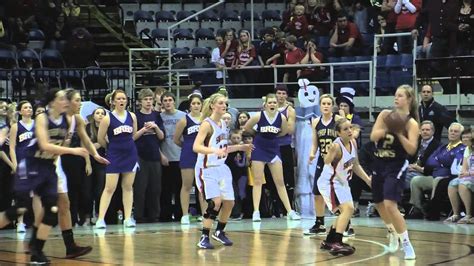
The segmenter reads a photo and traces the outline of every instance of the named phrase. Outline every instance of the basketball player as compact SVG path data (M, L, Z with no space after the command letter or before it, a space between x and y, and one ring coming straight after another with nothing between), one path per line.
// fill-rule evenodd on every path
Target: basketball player
M199 130L202 104L202 99L200 95L193 94L189 98L189 113L178 122L176 126L176 132L173 137L175 144L181 147L180 164L182 180L182 185L180 193L181 202L181 206L183 214L181 218L181 224L189 224L190 222L188 210L189 208L190 194L195 177L195 167L197 158L197 154L192 149L194 142ZM202 195L199 195L199 201L201 205L201 210L204 211L205 207L203 203Z
M394 110L383 110L378 116L374 125L370 136L370 140L376 143L374 169L372 177L372 187L373 199L376 205L377 210L388 228L390 241L389 247L389 251L393 253L397 251L399 247L398 237L400 239L405 253L405 259L415 259L416 257L413 247L409 239L406 225L403 217L400 213L397 206L397 202L401 200L404 187L405 177L408 164L407 157L416 153L419 134L417 103L413 89L408 85L401 85L396 90L394 102ZM406 118L406 120L398 125L394 125L390 123L394 114Z
M135 114L126 111L127 97L124 91L118 89L113 92L111 99L115 109L103 118L99 127L98 140L102 147L107 147L106 157L111 162L106 168L106 184L100 200L99 216L95 226L96 229L106 229L104 218L117 185L120 173L122 176L122 180L124 215L124 227L128 228L137 226L135 220L131 217L131 213L133 204L133 185L136 171L138 167L138 158L136 146L134 142L134 136L137 131L137 120ZM159 126L151 123L147 125L151 129ZM108 143L105 139L107 134Z
M14 172L17 172L18 162L22 161L26 156L27 146L30 140L34 138L34 122L32 118L33 113L33 109L31 103L27 101L21 101L18 105L17 109L22 120L12 124L10 130L10 141L9 145L10 151L10 157L13 167ZM19 216L17 223L17 232L22 233L26 232L26 228L23 222L23 216Z
M321 248L329 250L331 254L336 255L340 254L345 255L352 255L356 249L348 245L343 244L342 240L344 232L354 211L354 207L349 182L352 177L352 171L362 178L366 183L370 184L370 179L359 164L357 158L357 146L352 134L352 125L346 118L342 118L335 123L335 127L338 137L330 147L324 159L325 164L322 172L317 184L320 192L331 212L340 211L339 215L331 228L326 240L321 243Z
M212 225L219 214L219 221L215 233L211 234L213 239L227 246L231 246L234 243L226 237L224 229L232 210L234 203L234 193L232 183L232 175L229 168L225 163L228 153L233 152L238 150L245 151L252 149L252 145L245 144L228 146L228 133L227 126L221 117L226 113L227 105L227 98L221 94L215 93L205 100L202 111L201 122L200 129L193 145L193 151L198 153L196 168L196 180L199 190L204 196L208 204L203 216L203 228L199 243L196 245L202 249L213 249L214 247L210 242L209 236Z
M75 148L62 147L67 134L68 125L66 115L64 114L67 109L67 101L64 91L52 90L46 93L45 102L49 105L49 109L44 113L37 116L35 120L35 138L31 140L27 148L25 161L19 162L19 167L18 172L20 177L15 179L15 205L4 212L0 214L0 229L17 218L18 215L25 212L30 198L31 190L41 197L42 204L44 207L44 215L36 233L31 248L31 263L44 264L49 262L43 252L43 248L52 227L57 224L58 215L57 196L58 179L55 170L56 168L54 162L58 155L67 154L71 154L84 157L88 156L88 151L84 148L79 147Z
M285 136L288 131L288 125L286 117L279 112L277 106L277 100L275 94L269 94L265 97L264 110L252 117L246 123L244 128L246 132L256 132L254 141L255 149L251 154L252 162L252 171L254 176L253 197L253 204L254 210L252 218L254 222L261 222L259 208L262 189L262 181L264 174L264 168L267 163L271 172L280 198L287 212L287 218L290 220L300 220L301 218L292 208L289 201L283 178L283 171L278 137ZM252 129L257 125L256 130Z
M279 112L282 113L287 120L287 125L288 127L287 134L279 138L280 151L282 163L283 175L285 185L290 202L290 205L293 206L294 195L295 179L294 166L293 149L291 146L293 132L294 134L295 126L296 114L294 108L289 104L287 100L288 96L288 91L285 85L278 85L275 89L275 93L277 98Z
M324 200L318 188L317 182L320 176L324 166L324 159L333 141L337 138L337 134L335 130L335 124L337 120L341 119L341 117L333 112L334 102L335 104L334 98L328 94L321 95L319 100L321 117L312 120L312 126L313 144L310 153L310 161L314 160L317 151L319 150L319 156L317 159L317 166L314 178L313 188L313 192L315 200L316 218L315 225L304 234L309 235L326 235L326 229L324 225L324 219L325 205Z

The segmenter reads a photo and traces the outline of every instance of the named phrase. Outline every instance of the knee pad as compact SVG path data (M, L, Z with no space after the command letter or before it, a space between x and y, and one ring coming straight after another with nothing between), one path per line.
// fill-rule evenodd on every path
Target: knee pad
M53 227L57 225L58 221L57 213L58 213L57 201L57 197L46 196L42 201L44 209L44 215L43 220L42 222L46 225L53 226Z
M218 209L216 212L215 208L215 204L213 200L211 199L212 200L207 200L208 206L203 216L204 218L209 219L215 220L216 219L219 212Z

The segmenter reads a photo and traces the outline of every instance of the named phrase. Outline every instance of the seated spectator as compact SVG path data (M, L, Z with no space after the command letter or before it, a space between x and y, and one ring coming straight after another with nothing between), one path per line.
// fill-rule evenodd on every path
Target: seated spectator
M323 63L323 54L317 50L316 41L311 39L305 43L306 51L304 56L299 63L303 64L318 64ZM326 75L325 68L320 66L316 66L312 67L306 67L301 70L297 70L297 75L298 79L301 78L305 78L311 81L318 81L324 79Z
M474 48L474 33L473 29L474 25L474 12L471 5L472 0L463 0L459 13L458 27L457 36L457 50L456 55L460 56L465 55L471 55Z
M460 176L454 179L449 182L448 193L451 204L453 211L453 215L445 220L445 222L465 224L474 224L474 219L472 216L472 193L474 193L474 155L473 151L474 147L474 140L471 133L471 138L466 148L464 153L462 166ZM464 205L466 213L465 217L461 218L460 213L460 203L459 198Z
M314 8L311 13L309 29L312 30L312 33L317 36L328 36L333 26L333 22L331 18L332 18L330 10L332 10L326 6L331 2L325 4L321 1L319 1ZM309 5L310 0L307 4Z
M417 45L417 49L416 54L417 54L417 58L431 58L431 48L432 44L431 35L431 27L428 27L428 29L425 34L422 45L418 46Z
M91 34L84 28L77 28L73 30L71 37L67 41L64 53L64 57L66 61L68 67L75 67L82 68L90 66L96 65L96 60L98 56L98 52Z
M340 13L337 18L337 22L331 36L329 52L331 56L341 57L342 56L354 56L358 54L361 44L362 39L359 31L357 27L354 23L348 21L347 17L344 13Z
M284 31L289 33L290 34L295 36L299 39L307 35L308 30L308 26L309 24L307 19L305 15L305 9L304 5L300 4L297 4L294 9L293 15L291 16L290 16L289 20L284 29Z
M377 47L377 53L380 55L392 54L396 54L396 52L394 49L394 38L377 38L377 44L376 49ZM388 27L387 18L382 14L377 15L378 25L376 32L378 34L387 34L394 33L392 28Z
M233 69L240 69L234 73L234 80L235 84L244 84L253 83L254 81L252 73L255 70L242 69L250 65L256 57L256 50L254 46L251 41L250 33L246 30L241 30L239 34L239 45L237 49L236 57L232 66ZM233 95L237 95L244 96L239 98L254 98L254 86L242 86L236 92L234 87Z
M462 125L456 122L451 124L448 130L448 137L449 143L441 146L433 152L433 153L428 159L422 171L425 175L416 176L411 180L410 185L411 191L410 202L414 208L416 208L420 211L424 210L425 217L434 220L439 219L439 204L437 204L443 195L439 193L436 193L437 190L442 191L438 186L443 179L443 183L448 182L454 178L453 175L458 175L458 165L461 161L465 148L461 141L461 132L465 129ZM426 191L431 191L430 201L424 209L422 205L423 193ZM444 192L446 195L446 188Z

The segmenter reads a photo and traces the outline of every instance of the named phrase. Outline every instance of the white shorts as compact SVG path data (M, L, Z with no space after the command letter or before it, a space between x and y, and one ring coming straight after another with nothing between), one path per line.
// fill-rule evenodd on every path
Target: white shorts
M61 158L61 156L58 156L58 158L55 163L56 165L56 173L58 177L58 193L68 193L67 177L62 167Z
M330 211L334 213L338 208L339 205L353 201L350 188L348 182L342 182L334 176L327 174L324 169L321 175L317 182L318 188L324 200Z
M230 170L227 165L224 164L219 166L214 166L206 168L196 167L195 170L196 183L199 190L204 196L206 200L218 197L222 197L223 200L235 200L234 193L232 182L232 175Z

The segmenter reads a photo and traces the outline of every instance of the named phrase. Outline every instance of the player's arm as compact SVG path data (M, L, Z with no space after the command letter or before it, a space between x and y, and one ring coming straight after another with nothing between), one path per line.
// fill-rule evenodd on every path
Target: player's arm
M294 134L295 129L296 113L294 108L290 106L288 106L287 113L288 117L286 118L288 119L287 121L288 127L287 125L288 130L288 134Z
M373 127L370 135L370 139L372 142L376 142L385 137L386 133L387 133L387 129L384 122L385 117L391 112L388 110L383 110L377 117L376 121Z
M281 130L279 134L278 133L279 138L280 136L284 136L288 134L289 133L288 122L286 118L283 114L278 113L279 116L280 114L282 121Z
M97 161L104 164L108 164L111 163L98 154L96 147L90 139L86 131L85 127L85 123L81 116L79 115L75 115L77 133L81 140L81 145L86 148L90 155ZM88 156L85 161L89 160Z
M353 163L353 172L358 176L370 187L371 187L371 179L364 170L360 164L358 158L356 157L354 162Z
M312 144L310 152L310 157L309 155L310 162L314 160L316 152L317 152L318 148L318 139L316 130L316 126L318 123L320 118L317 118L312 120L312 126L311 124L312 134Z
M10 159L13 167L12 168L15 172L18 164L16 156L16 141L17 137L18 125L19 124L15 123L11 125L10 132L10 142L9 147L10 145L9 151L10 155Z
M261 113L258 113L250 118L246 123L244 127L244 131L249 133L251 134L255 134L255 130L253 129L256 124L257 124L260 119L260 117Z
M98 133L97 140L100 145L105 148L107 147L107 143L106 136L107 131L110 124L110 116L107 114L102 120L100 123Z
M42 113L43 114L38 115L35 121L35 134L39 147L41 151L57 155L69 154L79 156L85 157L89 155L86 149L82 148L72 148L55 145L49 142L49 137L47 127L48 120L46 114Z
M249 152L253 150L254 148L253 144L238 144L236 145L231 145L227 147L227 153L231 153L233 152L240 151Z
M180 147L182 147L182 137L183 131L187 124L186 116L181 119L180 119L176 125L176 130L174 135L173 138L174 143Z
M407 124L408 139L405 135L403 131L397 133L397 136L404 149L405 149L408 154L413 156L416 152L418 147L419 129L418 123L413 119L410 119Z
M342 156L341 151L341 149L338 143L333 143L330 147L327 154L324 157L324 163L327 164L331 164L336 158L340 158Z

